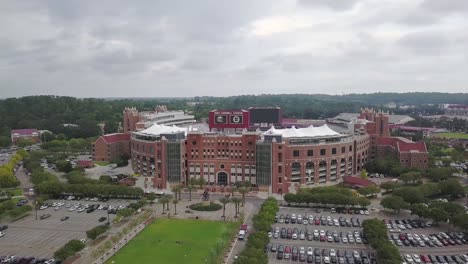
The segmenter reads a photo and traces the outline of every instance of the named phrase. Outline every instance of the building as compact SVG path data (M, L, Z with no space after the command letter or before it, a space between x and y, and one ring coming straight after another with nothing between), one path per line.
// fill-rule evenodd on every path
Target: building
M15 129L11 130L11 141L14 145L15 144L20 140L24 139L25 140L31 140L35 143L39 143L40 141L40 132L36 129Z
M124 125L131 134L116 134L101 137L94 145L94 155L96 159L103 158L107 159L118 154L120 150L116 147L112 148L110 142L118 142L126 146L131 154L131 164L134 171L144 177L145 188L167 189L176 184L185 184L192 178L203 178L207 184L214 186L229 186L242 182L247 182L261 191L281 194L295 191L301 187L324 186L341 182L344 177L358 175L365 164L372 158L388 155L392 155L399 159L402 166L422 168L427 167L428 152L423 142L413 142L405 138L390 137L388 114L365 108L351 123L340 122L328 123L315 121L313 126L306 120L285 120L289 127L281 127L282 118L277 118L278 108L267 108L268 111L257 112L253 123L251 110L212 110L209 115L210 130L199 129L195 126L180 127L161 124L154 124L144 129L138 129L135 109L125 109L128 113L124 121ZM300 123L303 127L295 127L293 123ZM269 129L263 126L270 123Z
M93 161L89 160L79 160L76 162L76 166L78 166L85 169L88 168L93 168L95 165Z
M348 187L358 189L356 188L361 188L366 187L371 185L375 185L376 184L367 179L363 179L359 177L351 176L345 176L343 179L343 185Z
M249 182L260 190L276 193L284 193L295 191L298 187L326 185L339 182L343 176L352 175L359 171L368 159L369 138L364 134L342 134L334 131L326 125L316 127L279 129L271 128L263 133L259 130L228 134L220 132L211 132L193 131L188 128L172 127L161 125L154 125L148 129L132 133L131 141L132 165L135 172L140 174L144 177L146 182L151 182L150 187L161 189L169 188L173 184L185 183L191 178L204 178L207 184L218 186L227 186L242 182Z
M397 133L402 136L408 137L412 137L418 135L416 134L421 134L423 139L424 138L428 138L433 133L440 130L441 129L436 128L424 127L406 126L402 125L390 125L389 128L390 128L392 132Z
M445 115L450 116L459 116L468 117L468 105L458 105L454 104L452 105L448 105L445 109Z
M370 137L370 158L372 159L380 157L392 156L398 159L402 167L409 167L423 169L427 168L429 164L429 155L424 141L414 142L409 139L402 137L391 137L390 134L389 117L388 113L380 112L367 108L362 110L358 120L359 125L365 125L366 132Z
M97 139L93 145L92 154L94 161L110 161L114 159L123 155L127 155L130 156L130 134L120 133L116 133L114 134L110 134L102 136Z
M195 123L194 115L189 115L184 112L179 110L175 111L169 111L165 105L158 105L154 111L146 111L140 112L135 108L125 108L123 112L124 118L124 122L123 132L128 133L145 129L150 127L154 124L167 125L186 126Z
M402 167L411 168L426 169L429 164L429 154L425 144L423 141L415 142L403 137L381 137L377 139L376 156L374 157L385 157L390 155L395 157L399 160Z

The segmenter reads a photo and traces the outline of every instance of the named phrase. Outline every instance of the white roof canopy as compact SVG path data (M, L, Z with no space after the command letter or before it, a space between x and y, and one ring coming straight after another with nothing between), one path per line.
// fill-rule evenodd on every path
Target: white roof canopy
M153 135L168 134L172 133L183 132L186 134L189 128L184 127L170 126L155 124L154 124L148 128L137 132L137 133L144 134Z
M281 135L285 138L289 138L312 137L334 136L341 135L341 134L331 129L325 124L324 125L316 127L312 125L308 127L302 128L297 128L293 127L286 129L276 129L272 127L267 131L262 134L267 135Z

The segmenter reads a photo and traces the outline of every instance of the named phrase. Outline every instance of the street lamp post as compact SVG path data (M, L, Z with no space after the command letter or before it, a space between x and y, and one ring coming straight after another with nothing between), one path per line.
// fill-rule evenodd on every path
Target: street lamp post
M38 204L36 199L36 195L34 198L34 202L35 214L35 220L39 219L38 218L37 211L37 204Z
M110 225L109 212L109 200L107 197L107 225L109 226Z

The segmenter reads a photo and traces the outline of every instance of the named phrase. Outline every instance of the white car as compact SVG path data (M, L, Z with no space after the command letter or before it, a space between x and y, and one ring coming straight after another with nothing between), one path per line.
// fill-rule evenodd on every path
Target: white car
M343 236L342 239L342 243L348 243L348 240L346 236Z
M331 250L330 248L330 252L329 252L331 257L337 256L336 255L336 250L332 248Z
M41 210L43 210L49 207L47 205L43 205L42 206L41 205L39 209Z
M0 232L0 237L6 236L5 235L5 233L4 232Z
M303 219L303 221L302 221L304 225L308 225L308 223L309 223L307 219Z
M313 248L312 247L308 247L307 250L307 255L313 255Z
M405 254L407 255L404 255L404 258L406 262L410 263L414 263L414 261L410 255L409 254Z
M302 215L298 215L297 217L297 221L300 222L302 222Z
M364 210L364 214L367 215L371 214L370 213L368 210Z
M418 255L414 254L413 253L412 257L415 263L422 263L420 257Z
M305 248L304 247L300 247L299 251L301 255L302 254L305 254Z
M271 238L272 236L272 232L268 232L268 237Z

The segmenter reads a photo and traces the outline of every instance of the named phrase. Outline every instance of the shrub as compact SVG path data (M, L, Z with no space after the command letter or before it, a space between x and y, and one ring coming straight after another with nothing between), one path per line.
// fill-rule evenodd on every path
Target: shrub
M216 211L222 209L222 205L216 203L210 202L210 204L209 205L205 205L201 203L198 203L190 205L190 209L198 211Z
M82 242L78 240L71 240L68 242L54 253L54 257L59 260L63 261L64 260L85 248L85 244Z
M106 232L110 227L107 225L101 225L87 231L86 233L88 238L93 240L97 238L99 236Z

